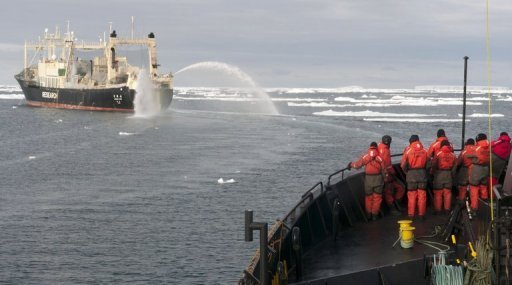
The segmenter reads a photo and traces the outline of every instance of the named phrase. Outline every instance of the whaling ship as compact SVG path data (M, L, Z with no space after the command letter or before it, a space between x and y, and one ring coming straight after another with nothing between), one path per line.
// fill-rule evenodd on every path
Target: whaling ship
M47 28L41 40L33 43L25 43L24 58L24 69L15 76L21 87L25 96L26 102L29 106L102 111L133 111L137 86L143 77L152 83L147 93L151 93L152 99L163 110L167 109L171 103L173 95L173 77L171 73L160 75L158 69L155 34L151 33L145 38L139 39L129 38L119 38L115 30L111 31L108 39L101 40L97 43L77 42L73 32L67 31L62 37L60 30L56 28L55 33L50 33ZM117 55L118 47L133 46L147 48L149 54L148 69L144 70L140 67L129 65L127 57ZM34 58L39 55L38 62L33 64L28 62L29 49L34 51ZM82 52L96 51L96 56L92 58L80 58Z

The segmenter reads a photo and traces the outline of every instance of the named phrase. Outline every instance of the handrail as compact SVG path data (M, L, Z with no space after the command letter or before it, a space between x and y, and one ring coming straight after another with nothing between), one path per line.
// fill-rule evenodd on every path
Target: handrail
M342 173L342 181L344 178L344 171L349 170L349 168L347 167L345 168L344 168L335 172L330 175L329 175L328 179L327 186L330 186L331 178L336 175L340 173Z
M319 181L321 182L318 182L308 190L300 197L303 198L310 195L312 193L309 193L313 190L319 185L321 186L321 194L323 191L323 182Z
M283 222L289 218L291 214L295 212L295 211L299 206L303 204L303 202L307 199L311 199L311 197L312 193L309 193L313 190L319 185L321 186L321 193L322 193L324 188L322 182L318 182L310 189L303 194L301 199L286 215L282 220Z

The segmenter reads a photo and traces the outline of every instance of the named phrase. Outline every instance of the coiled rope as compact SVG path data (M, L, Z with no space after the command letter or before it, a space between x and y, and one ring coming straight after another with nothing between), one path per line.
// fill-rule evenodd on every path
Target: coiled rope
M464 278L463 277L463 270L461 266L446 265L445 257L446 253L444 252L440 252L437 259L435 255L434 260L431 272L432 274L432 285L463 285Z
M489 246L485 241L485 237L481 237L480 239L475 242L475 250L477 254L475 258L468 262L467 266L467 270L464 281L464 285L487 285L492 284L493 278L494 273L492 265L493 257L493 252Z

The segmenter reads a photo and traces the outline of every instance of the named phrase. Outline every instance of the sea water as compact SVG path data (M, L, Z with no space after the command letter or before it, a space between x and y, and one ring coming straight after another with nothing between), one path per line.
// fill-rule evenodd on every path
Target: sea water
M418 134L425 146L434 141L437 129L443 128L457 149L461 144L462 95L451 90L384 90L357 88L312 89L278 88L266 90L281 115L252 114L245 106L251 103L251 97L236 88L177 88L170 110L150 118L139 119L127 114L25 107L22 93L17 87L0 86L0 158L0 241L0 280L6 283L59 284L91 283L116 284L232 284L236 282L258 246L258 242L244 242L244 209L253 209L255 220L272 224L298 202L305 191L365 152L371 141L378 141L385 133L393 136L392 153L402 152L411 134ZM487 94L474 90L468 97L466 138L487 131ZM493 139L502 131L512 132L510 121L511 92L503 90L493 95L492 117Z

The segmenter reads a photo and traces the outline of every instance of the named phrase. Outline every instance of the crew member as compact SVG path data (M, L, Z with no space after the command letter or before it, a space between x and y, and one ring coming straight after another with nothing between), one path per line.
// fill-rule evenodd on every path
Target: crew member
M457 159L457 169L458 169L457 173L458 195L458 199L462 201L466 199L468 187L469 177L468 171L472 164L472 159L468 156L474 156L476 147L474 139L470 138L466 141L464 149L460 153Z
M427 153L429 159L432 159L435 154L440 150L442 141L448 141L448 138L446 137L444 129L439 129L437 132L437 138L430 146ZM453 149L450 144L451 151L452 150L453 152Z
M499 179L506 165L511 152L512 147L510 142L511 140L507 132L502 132L497 140L492 141L491 144L492 166L492 170L491 185L495 185L499 183Z
M490 156L489 145L486 134L480 133L475 138L476 143L475 154L467 156L472 159L472 164L469 170L470 197L471 203L471 209L475 212L478 208L478 200L479 196L484 200L488 199L488 185L489 160Z
M451 150L449 140L442 140L440 146L440 150L434 154L432 161L432 169L434 178L433 181L434 203L434 209L436 214L440 214L444 203L444 208L446 215L450 211L452 195L451 191L456 170L456 157Z
M368 219L376 220L380 210L382 199L382 193L384 182L384 178L385 170L383 160L379 155L376 142L372 142L368 150L358 161L349 163L347 167L349 169L354 168L358 169L364 166L365 168L365 179L364 183L365 191L365 208Z
M384 199L389 208L394 215L399 215L401 208L399 204L402 199L404 195L405 189L404 185L396 178L396 173L393 167L391 159L390 150L390 145L393 139L388 135L384 135L381 142L378 146L379 154L383 160L384 165L386 174L384 178Z
M406 175L407 186L408 190L407 194L408 198L408 216L412 219L415 215L416 205L418 205L418 215L421 221L425 219L427 195L426 193L427 179L427 175L426 171L427 165L427 153L419 139L419 135L412 135L409 140L410 144L404 151L401 162L401 167Z

